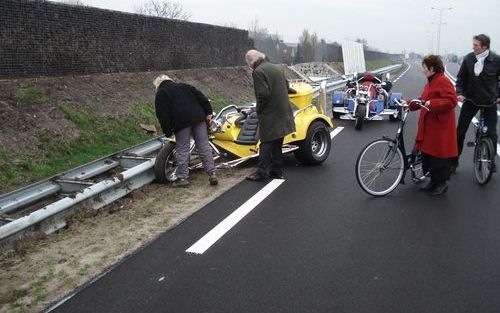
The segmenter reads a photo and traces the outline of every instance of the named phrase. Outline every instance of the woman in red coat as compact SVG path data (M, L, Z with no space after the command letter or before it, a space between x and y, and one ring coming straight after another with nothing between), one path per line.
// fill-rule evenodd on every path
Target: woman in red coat
M422 109L420 105L410 102L410 110L416 110L421 109L419 117L417 134L416 139L416 149L422 152L423 169L425 173L429 172L431 180L422 189L429 192L432 195L440 195L445 193L448 189L447 181L450 180L452 160L458 155L458 151L456 139L456 127L455 108L457 104L457 99L454 87L450 81L444 74L444 67L443 63L439 57L435 55L429 55L422 60L422 68L424 75L428 78L428 82L425 86L420 98L427 109Z

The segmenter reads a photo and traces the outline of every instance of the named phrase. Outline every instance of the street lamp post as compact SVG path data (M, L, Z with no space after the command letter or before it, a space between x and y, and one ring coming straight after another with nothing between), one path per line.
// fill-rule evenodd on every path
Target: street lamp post
M439 12L439 21L438 25L437 42L437 55L441 54L440 53L440 46L441 30L441 26L445 23L442 23L442 15L443 11L452 9L451 7L447 8L439 8L431 7L432 10L438 10Z

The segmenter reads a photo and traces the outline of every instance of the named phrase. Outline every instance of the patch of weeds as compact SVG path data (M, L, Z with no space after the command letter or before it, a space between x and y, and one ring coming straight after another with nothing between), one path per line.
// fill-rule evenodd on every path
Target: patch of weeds
M21 88L17 90L15 97L18 102L37 104L43 104L49 102L49 97L42 92L37 86L29 86L31 87Z
M90 127L91 123L91 118L89 114L86 110L82 109L77 111L70 108L67 104L60 102L62 103L58 103L58 108L62 111L66 118L70 120L76 124L79 128L83 129L87 129Z
M214 112L218 112L217 113L221 111L221 109L231 104L230 102L215 95L213 95L208 98L210 98L212 107Z
M32 285L32 290L33 288L35 298L35 302L41 302L45 300L46 300L47 296L46 288L44 288L45 282L44 280L39 280Z
M366 67L367 71L371 71L374 70L391 65L394 63L389 59L378 59L376 60L367 60L366 63Z
M76 286L76 284L75 282L65 270L60 270L57 274L57 276L61 279L64 286L72 288Z
M90 265L88 264L84 264L83 266L79 268L77 273L79 274L77 275L83 276L87 275L90 269Z
M15 290L10 290L3 294L0 294L0 304L9 304L14 305L17 301L17 300L22 298L28 295L28 293L29 293L27 289L13 289Z
M161 227L164 226L168 226L171 221L171 218L167 217L166 217L161 220L157 222L157 226Z
M156 115L155 110L154 104L153 104L149 102L138 102L134 104L139 115L138 119L143 123L154 124L158 125L159 126Z
M75 288L77 285L75 281L74 282L73 278L69 277L65 277L63 280L64 287L65 286L69 288Z

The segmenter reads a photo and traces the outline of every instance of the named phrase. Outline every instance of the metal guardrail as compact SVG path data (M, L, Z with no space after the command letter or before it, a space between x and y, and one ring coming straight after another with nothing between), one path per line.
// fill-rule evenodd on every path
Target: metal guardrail
M0 243L39 225L46 234L51 233L65 226L64 215L72 209L82 206L91 209L98 209L124 196L134 190L152 182L155 178L154 173L155 155L162 148L164 137L159 137L154 139L92 162L25 187L0 196ZM54 198L49 201L50 203L28 214L18 218L12 217L18 211L50 197ZM325 80L318 83L328 92L344 84L348 79L342 79L329 82ZM97 177L120 167L125 170L119 173L97 181ZM402 64L398 64L372 71L374 73L385 73L399 68ZM314 88L314 97L318 97L320 93L320 86ZM326 92L322 96L324 103L326 98Z
M157 152L162 146L162 137L156 138L106 157L57 175L50 178L0 196L0 241L10 237L28 229L79 204L85 204L86 208L98 209L110 203L134 190L152 182L155 178L153 169ZM16 219L12 218L8 215L48 197L56 198L51 203L29 214ZM55 223L44 225L44 232L49 233L65 226L64 219L60 219ZM103 179L98 182L91 179L111 170L121 167L124 171Z

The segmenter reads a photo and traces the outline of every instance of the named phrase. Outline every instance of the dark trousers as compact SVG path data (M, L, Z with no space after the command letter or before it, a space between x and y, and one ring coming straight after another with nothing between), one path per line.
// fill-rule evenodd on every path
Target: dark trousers
M470 123L475 115L476 115L480 108L466 101L463 104L461 109L457 127L457 139L459 156L461 155L463 148L465 137ZM494 145L495 153L497 149L497 131L496 127L498 118L497 113L496 105L491 105L493 106L485 108L484 116L485 118L485 123L488 128L488 135L492 140Z
M422 168L424 173L430 172L431 181L435 183L440 183L448 181L450 179L452 162L454 158L439 158L423 153L422 154Z
M283 161L282 153L283 137L275 140L265 142L261 142L260 146L259 155L259 159L257 172L264 176L268 176L272 173L278 175L282 175L282 171Z

